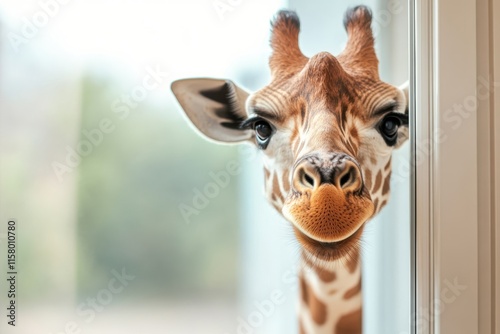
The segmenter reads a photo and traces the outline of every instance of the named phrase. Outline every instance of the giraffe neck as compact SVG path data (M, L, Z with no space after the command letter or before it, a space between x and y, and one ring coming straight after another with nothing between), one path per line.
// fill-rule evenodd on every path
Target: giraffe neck
M299 310L300 334L361 334L362 321L361 263L358 249L351 257L340 259L334 262L327 262L319 260L310 261L306 255L302 255L302 266L299 274L301 295Z

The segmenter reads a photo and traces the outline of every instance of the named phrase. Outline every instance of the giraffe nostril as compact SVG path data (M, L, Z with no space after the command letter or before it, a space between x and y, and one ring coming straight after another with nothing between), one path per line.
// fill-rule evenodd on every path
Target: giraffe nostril
M337 186L338 186L345 191L355 191L359 190L362 186L362 178L358 167L351 162L349 162L344 170L344 172L340 174L337 180Z
M314 188L315 184L314 180L311 176L306 173L304 173L303 178L304 183L310 185L311 188Z
M320 176L314 167L307 164L304 164L296 169L294 173L293 184L294 188L299 191L312 190L319 186L321 182Z
M348 172L343 175L340 179L340 187L343 188L347 187L352 181L351 179L352 177L352 173L351 169L353 168L350 168Z

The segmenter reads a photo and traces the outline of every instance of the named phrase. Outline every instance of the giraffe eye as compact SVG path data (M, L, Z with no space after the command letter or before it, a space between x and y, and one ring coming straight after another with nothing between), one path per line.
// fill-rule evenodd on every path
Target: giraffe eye
M256 122L255 127L256 134L258 135L259 139L264 140L271 136L272 132L272 129L268 123L264 121L258 121L260 122Z
M395 144L397 139L398 130L401 125L401 121L398 117L391 115L389 115L384 118L380 124L379 129L379 130L387 144L391 146Z
M261 148L265 148L269 142L269 140L273 132L273 130L271 126L268 122L261 120L258 121L254 123L254 128L256 135L257 142Z

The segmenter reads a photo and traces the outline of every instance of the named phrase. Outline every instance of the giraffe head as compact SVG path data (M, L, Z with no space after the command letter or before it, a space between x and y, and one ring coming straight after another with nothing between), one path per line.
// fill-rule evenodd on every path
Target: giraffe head
M334 260L346 255L358 245L364 224L386 204L388 199L392 152L408 138L407 96L404 91L380 80L371 27L371 11L363 5L346 11L344 22L348 35L348 41L344 50L336 57L326 52L319 53L310 58L303 55L299 47L298 38L301 23L293 11L279 11L272 23L270 69L272 78L269 84L253 94L249 94L229 80L211 79L186 79L173 82L172 90L191 121L205 136L215 141L229 143L250 142L263 152L266 195L271 204L292 224L296 236L306 253L318 259Z

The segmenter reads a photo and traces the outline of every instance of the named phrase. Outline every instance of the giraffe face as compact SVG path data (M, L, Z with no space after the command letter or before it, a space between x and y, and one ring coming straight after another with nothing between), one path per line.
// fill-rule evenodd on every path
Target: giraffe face
M347 13L345 23L350 36L350 43L342 54L336 57L324 51L308 59L298 49L297 39L299 26L298 19L292 12L281 12L274 23L271 42L273 49L270 64L273 78L270 84L249 97L246 108L249 117L242 125L249 126L255 131L255 144L264 151L265 184L267 199L292 223L296 235L304 249L314 256L330 260L341 256L358 242L364 223L388 202L392 151L408 137L407 129L406 98L402 90L382 82L378 77L377 60L373 50L373 40L370 28L371 15L363 6Z
M392 151L407 138L406 100L402 91L385 83L368 78L349 75L332 55L321 53L311 58L300 71L283 80L277 78L269 85L249 97L247 104L248 120L243 124L255 130L254 143L262 150L264 159L266 197L273 206L292 222L297 237L306 250L318 257L329 259L337 257L359 240L363 224L388 202Z
M326 260L335 260L355 249L366 221L380 210L388 201L392 151L408 138L407 100L403 91L381 81L378 76L378 61L374 51L371 27L371 14L366 7L357 7L347 12L344 22L349 38L346 49L336 57L326 52L322 52L310 58L304 57L298 46L299 21L294 12L280 11L274 21L271 39L272 53L270 60L272 79L269 85L249 96L230 81L199 79L184 80L173 84L174 93L191 120L203 134L220 142L252 142L263 152L266 194L269 201L292 225L296 236L304 250L314 257Z

